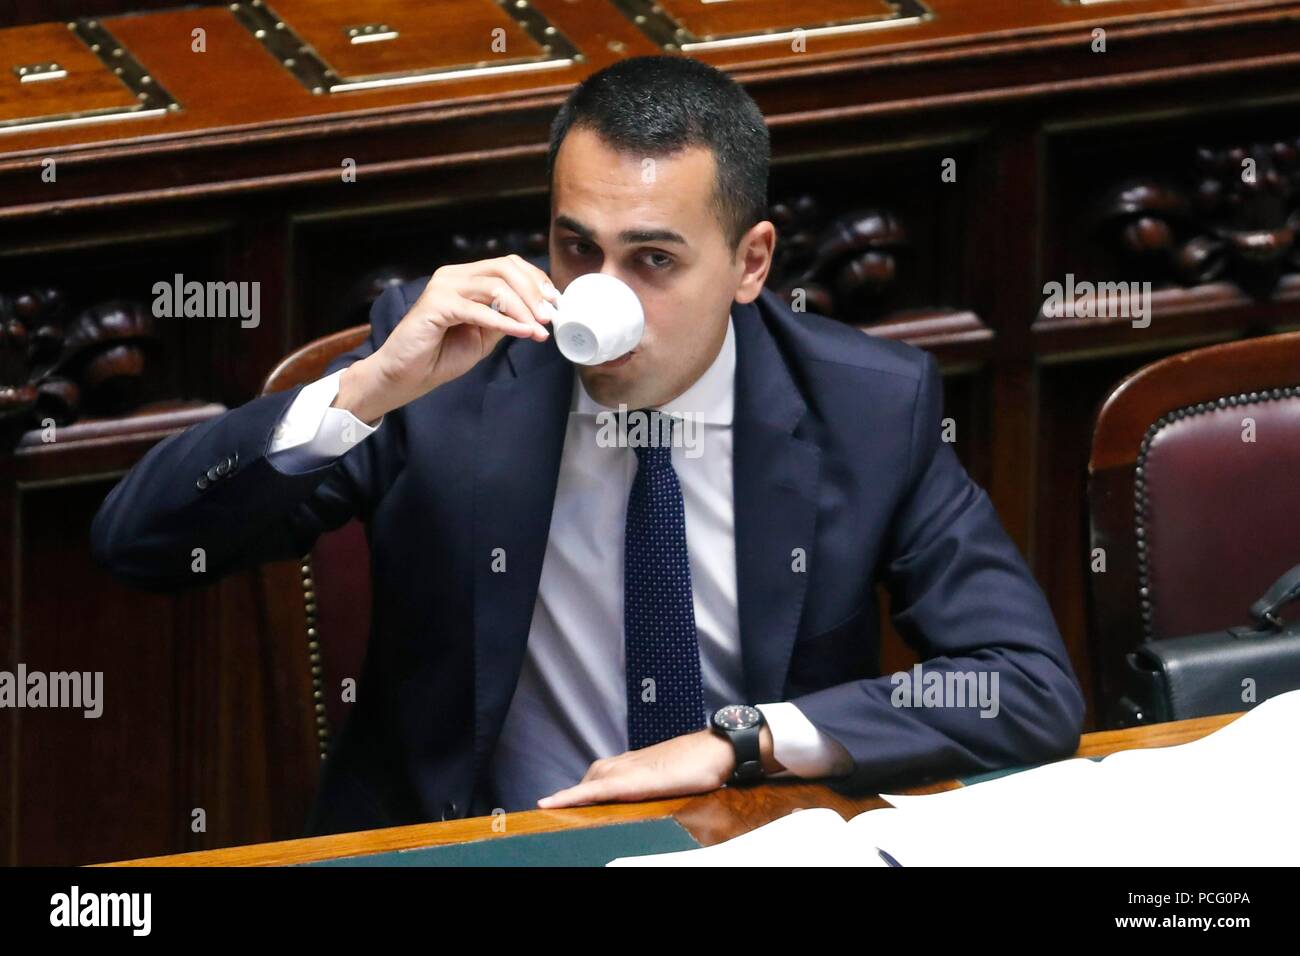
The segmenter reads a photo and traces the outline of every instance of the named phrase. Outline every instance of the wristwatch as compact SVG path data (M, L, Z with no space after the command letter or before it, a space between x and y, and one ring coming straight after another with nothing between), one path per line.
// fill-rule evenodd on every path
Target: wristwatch
M764 778L764 772L761 761L760 734L764 721L761 711L754 707L742 704L731 704L718 709L712 716L711 730L728 738L732 744L736 757L736 766L728 782L735 783L749 783Z

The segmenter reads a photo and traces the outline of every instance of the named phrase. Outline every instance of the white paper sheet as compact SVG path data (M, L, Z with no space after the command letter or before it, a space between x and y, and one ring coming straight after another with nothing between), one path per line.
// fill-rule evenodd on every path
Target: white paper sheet
M1073 758L955 790L926 795L880 795L894 807L864 812L846 823L834 810L818 808L797 811L727 842L709 848L614 860L609 865L661 866L845 865L884 866L878 846L904 866L958 865L995 866L1300 865L1300 824L1295 803L1300 789L1300 690L1271 698L1215 733L1188 743L1169 747L1120 751L1100 761Z

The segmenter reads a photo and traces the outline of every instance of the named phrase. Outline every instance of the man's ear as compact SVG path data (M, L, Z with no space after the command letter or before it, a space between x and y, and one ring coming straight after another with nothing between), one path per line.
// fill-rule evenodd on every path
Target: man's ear
M744 305L754 301L762 291L772 264L776 239L776 229L772 222L764 220L751 227L742 238L739 244L737 255L743 263L741 278L734 300Z

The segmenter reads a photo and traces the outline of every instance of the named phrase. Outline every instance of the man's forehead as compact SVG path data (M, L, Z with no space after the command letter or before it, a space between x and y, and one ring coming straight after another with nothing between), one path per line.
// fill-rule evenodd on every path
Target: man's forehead
M678 227L671 227L658 224L637 223L629 225L621 225L613 236L613 241L626 245L653 242L689 245L689 240ZM555 218L555 225L572 231L585 239L594 240L608 237L602 236L600 227L584 222L575 216L561 211Z
M657 242L692 247L704 241L712 225L710 200L712 195L713 159L710 149L696 145L658 156L641 156L632 151L616 150L589 129L575 129L562 147L552 191L553 224L593 242L611 246ZM573 152L564 149L576 136L579 141ZM610 164L611 153L618 155L617 163ZM646 168L653 170L647 179Z

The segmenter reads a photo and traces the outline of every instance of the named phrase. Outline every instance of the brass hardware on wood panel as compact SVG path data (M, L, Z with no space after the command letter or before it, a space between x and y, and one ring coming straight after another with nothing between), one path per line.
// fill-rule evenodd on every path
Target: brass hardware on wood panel
M391 73L354 76L343 76L263 0L238 0L228 5L232 14L307 90L316 95L533 71L561 69L583 61L583 54L527 0L494 0L543 51L543 56L519 58L496 64L481 61L476 64ZM362 24L344 29L353 44L396 39L401 34L387 24Z
M644 34L665 49L690 53L748 45L777 42L789 42L798 37L829 36L918 25L936 16L919 0L882 0L892 12L853 18L848 20L814 22L790 29L768 28L759 33L718 36L711 35L697 36L683 26L655 0L609 0L612 4L641 29Z
M365 24L346 28L343 32L349 37L352 44L359 44L397 39L400 31L390 29L386 24Z
M21 83L27 83L65 78L68 73L55 62L16 66L12 68Z
M65 25L135 97L136 104L129 107L115 107L0 120L0 134L82 125L99 122L160 116L181 109L180 105L112 34L96 18L80 18ZM15 73L22 69L31 71L41 67L50 68L50 75L20 74L20 83L59 78L68 75L56 63L49 63L14 68Z

